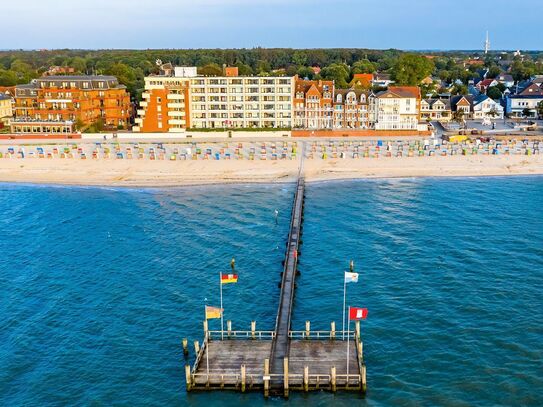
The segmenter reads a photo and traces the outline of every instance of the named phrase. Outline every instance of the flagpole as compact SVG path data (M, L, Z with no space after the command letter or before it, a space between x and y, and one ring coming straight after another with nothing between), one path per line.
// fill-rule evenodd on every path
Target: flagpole
M225 339L224 338L224 333L223 314L223 301L222 282L221 280L222 276L222 272L219 272L219 276L220 294L220 306L221 312L221 340Z
M347 377L346 382L348 387L349 377L349 345L350 339L349 341L350 331L350 319L349 319L348 323L348 327L347 344ZM350 312L350 306L349 308L349 314Z
M205 331L205 336L204 341L205 339L206 353L206 363L207 379L208 383L209 381L209 326L206 332ZM205 316L205 320L207 321L206 304L204 307Z
M346 281L345 272L344 275L344 291L343 302L342 315L343 319L342 328L342 340L346 339L345 338L344 331L345 333L345 317L346 299Z

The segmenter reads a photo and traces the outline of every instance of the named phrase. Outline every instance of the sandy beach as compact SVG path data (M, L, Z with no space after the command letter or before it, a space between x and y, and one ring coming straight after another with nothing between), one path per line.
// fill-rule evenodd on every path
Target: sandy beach
M131 186L153 187L235 183L263 183L286 182L294 180L298 172L300 159L269 161L225 160L215 161L121 160L41 159L37 158L25 159L0 159L0 182L11 182L64 184L77 185ZM304 159L304 173L308 182L339 179L413 177L480 176L529 175L543 174L543 155L528 156L518 155L479 155L475 156L447 156L388 158L340 159Z

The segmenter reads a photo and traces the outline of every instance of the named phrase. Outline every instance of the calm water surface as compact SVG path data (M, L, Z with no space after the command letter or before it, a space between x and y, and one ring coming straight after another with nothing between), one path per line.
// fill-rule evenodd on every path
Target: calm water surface
M203 304L218 305L218 271L228 271L230 257L235 256L240 276L239 284L224 286L225 317L233 320L234 328L248 329L253 318L261 329L272 329L279 295L278 285L293 191L293 185L225 186L153 190L4 185L0 189L0 405L131 405L250 406L264 404L262 394L209 393L185 394L181 338L202 339ZM368 373L368 395L364 400L352 395L323 393L291 396L290 405L352 405L354 396L357 404L373 406L408 405L543 405L543 177L474 179L421 179L354 181L308 185L302 253L293 320L294 329L302 329L307 318L315 329L328 329L330 320L341 325L342 273L352 257L361 276L358 284L348 285L348 303L369 308L369 318L362 324ZM275 225L274 210L279 210L279 223ZM280 404L280 399L265 404Z

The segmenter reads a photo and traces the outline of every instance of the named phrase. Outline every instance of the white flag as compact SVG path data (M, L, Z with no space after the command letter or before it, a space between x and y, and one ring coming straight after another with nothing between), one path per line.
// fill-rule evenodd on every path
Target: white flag
M350 272L345 272L345 283L358 282L358 273Z

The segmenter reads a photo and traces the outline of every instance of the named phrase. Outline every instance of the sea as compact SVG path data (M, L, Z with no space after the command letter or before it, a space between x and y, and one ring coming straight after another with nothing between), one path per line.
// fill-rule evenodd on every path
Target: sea
M282 398L265 401L261 393L206 392L186 394L183 366L194 361L193 341L203 339L204 305L219 306L219 273L230 271L230 260L234 256L240 281L223 287L225 318L233 320L233 329L249 329L253 319L259 329L274 329L281 269L294 190L294 184L234 185L156 189L142 189L0 184L0 406L249 406L286 404ZM361 325L368 379L368 395L323 392L290 395L289 406L542 406L543 400L543 177L499 177L491 178L431 178L340 181L307 184L303 241L291 328L301 330L308 319L313 329L328 330L331 320L342 326L343 274L352 259L360 280L347 286L347 305L368 307L368 317ZM189 338L190 356L184 358L181 338ZM220 322L212 319L210 329L218 329Z

